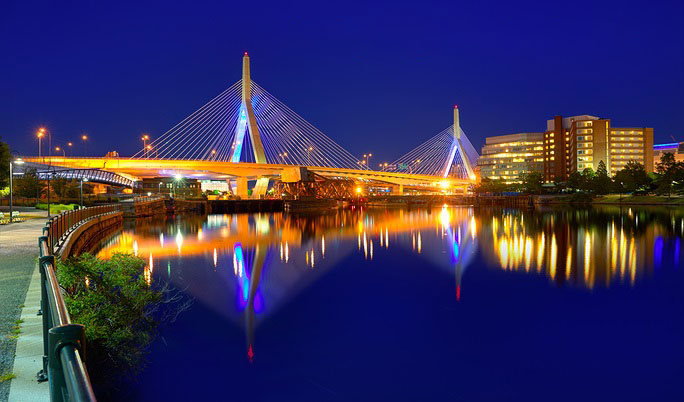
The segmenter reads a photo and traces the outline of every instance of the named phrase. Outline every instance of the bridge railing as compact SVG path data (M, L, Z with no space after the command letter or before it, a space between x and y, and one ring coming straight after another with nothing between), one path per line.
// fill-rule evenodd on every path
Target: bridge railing
M50 249L53 253L55 249L60 247L74 228L83 221L98 215L119 211L121 207L117 204L112 204L108 205L96 206L63 212L50 218L47 223L48 239Z

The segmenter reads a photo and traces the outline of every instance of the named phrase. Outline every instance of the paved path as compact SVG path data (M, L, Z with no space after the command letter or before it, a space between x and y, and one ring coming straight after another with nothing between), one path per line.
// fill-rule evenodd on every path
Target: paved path
M0 225L0 375L12 372L16 347L16 340L9 338L16 320L19 319L31 278L34 273L36 259L38 255L38 237L41 233L46 220L45 216L46 211L21 213L28 218L25 222L8 225ZM0 383L0 401L6 401L8 397L10 381Z

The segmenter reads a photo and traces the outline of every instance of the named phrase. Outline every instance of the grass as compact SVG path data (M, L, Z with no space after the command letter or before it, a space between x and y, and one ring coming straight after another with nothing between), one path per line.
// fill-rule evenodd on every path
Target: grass
M593 201L594 204L618 204L649 205L684 205L684 198L675 196L670 198L666 196L644 195L623 195L622 197L618 194L611 194L597 197Z
M0 383L2 383L6 381L9 381L17 377L16 376L16 375L12 373L8 373L1 376L0 377Z
M23 323L25 321L22 319L17 319L15 322L16 325L19 325Z
M51 202L50 207L50 214L58 214L66 210L73 210L77 204L52 204ZM47 204L39 203L40 204L36 204L36 208L42 210L47 210Z

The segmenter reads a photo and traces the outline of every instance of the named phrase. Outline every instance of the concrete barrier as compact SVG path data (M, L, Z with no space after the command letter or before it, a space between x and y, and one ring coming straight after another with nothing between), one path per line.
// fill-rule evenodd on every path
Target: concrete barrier
M72 231L57 252L58 257L63 260L72 256L76 256L84 252L90 252L107 236L122 226L123 216L123 212L115 212L96 216L89 220L85 221Z

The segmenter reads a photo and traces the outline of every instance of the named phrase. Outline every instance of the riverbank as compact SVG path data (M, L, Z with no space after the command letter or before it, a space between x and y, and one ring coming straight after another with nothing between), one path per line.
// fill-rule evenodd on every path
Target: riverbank
M614 194L594 196L578 194L573 195L555 195L535 196L535 202L539 204L566 205L619 205L642 206L684 206L684 197L672 196L674 197L643 195L626 195Z

